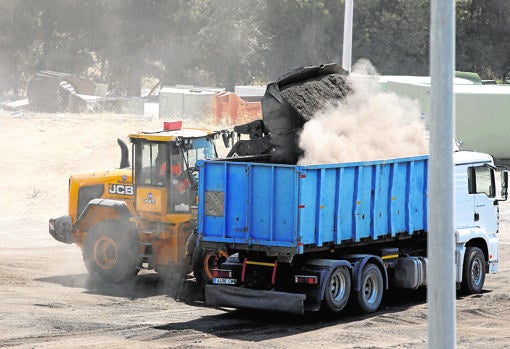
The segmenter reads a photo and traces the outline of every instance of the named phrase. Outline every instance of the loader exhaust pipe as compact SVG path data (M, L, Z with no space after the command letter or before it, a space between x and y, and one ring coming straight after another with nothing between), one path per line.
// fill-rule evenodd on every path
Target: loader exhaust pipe
M124 141L123 141L119 138L118 137L117 142L121 149L121 159L119 168L121 169L130 167L129 156L129 151L127 146Z

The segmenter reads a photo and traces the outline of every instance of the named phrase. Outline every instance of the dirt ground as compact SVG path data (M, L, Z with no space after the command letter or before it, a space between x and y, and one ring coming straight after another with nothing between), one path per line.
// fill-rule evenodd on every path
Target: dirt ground
M67 183L69 174L91 170L118 167L121 153L115 141L118 136L126 140L129 133L141 129L158 128L162 121L149 121L130 116L45 114L0 112L1 160L0 177L0 348L233 348L427 348L427 307L425 290L386 294L380 312L363 316L347 313L327 318L320 314L309 314L305 317L211 308L204 305L200 290L195 287L192 278L181 283L162 280L153 272L144 272L128 285L108 286L89 282L79 247L56 242L48 233L47 224L48 218L67 214ZM487 276L483 294L457 298L457 348L510 348L510 229L510 202L500 206L502 220L499 273Z

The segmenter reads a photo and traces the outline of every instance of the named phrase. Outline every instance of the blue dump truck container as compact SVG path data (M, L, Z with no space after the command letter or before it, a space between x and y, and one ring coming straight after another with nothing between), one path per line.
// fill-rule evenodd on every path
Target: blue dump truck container
M275 310L296 313L325 309L332 312L340 312L350 300L363 312L369 313L378 310L384 290L392 287L414 289L426 285L427 259L428 156L418 156L378 161L305 166L217 160L205 161L199 164L198 242L194 255L194 270L197 281L205 284L206 303L215 306ZM457 285L469 293L481 293L486 272L496 272L498 260L498 200L496 196L495 171L490 155L471 152L455 152L456 232L449 232L455 236L455 265ZM507 188L507 176L504 172L502 188Z
M199 233L204 241L232 244L253 250L269 251L269 254L301 254L316 249L349 243L373 241L426 231L427 217L427 156L391 160L337 164L301 166L221 161L206 161L201 165L199 180Z

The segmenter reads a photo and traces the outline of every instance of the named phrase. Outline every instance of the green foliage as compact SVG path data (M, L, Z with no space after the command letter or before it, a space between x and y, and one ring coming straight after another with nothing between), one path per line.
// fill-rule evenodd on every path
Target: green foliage
M39 70L55 70L62 71L63 66L67 72L78 74L85 74L94 64L93 51L105 44L100 33L103 26L103 13L97 1L89 1L71 2L63 0L47 0L43 1L31 0L15 0L5 7L0 20L0 31L4 33L0 40L2 51L8 55L10 72L9 76L12 86L8 86L15 90L21 88L18 82L24 82L34 73ZM7 88L0 82L0 87ZM88 21L91 17L94 21Z
M343 1L333 0L282 0L280 1L268 1L262 22L262 27L266 34L269 49L263 57L266 64L268 76L273 78L283 74L294 67L333 62L340 62L343 34Z
M231 89L236 84L265 83L298 66L341 61L343 33L344 0L169 0L11 0L0 2L0 92L22 92L31 76L39 70L55 70L89 77L130 95L137 94L143 78L159 79L163 84L217 85ZM353 61L363 58L370 60L381 74L428 75L430 0L354 0ZM477 72L483 79L505 79L510 73L510 41L505 39L510 30L510 2L506 0L457 0L457 47L456 70Z
M383 0L366 2L356 2L354 21L353 54L353 61L360 58L369 58L380 74L407 75L428 75L428 53L430 12L428 1L416 1L397 0L393 1Z
M465 1L457 1L457 36L456 40L457 48L457 65L462 67L466 70L477 72L485 79L490 79L501 80L510 78L510 40L507 39L510 32L510 1L506 0L477 0Z

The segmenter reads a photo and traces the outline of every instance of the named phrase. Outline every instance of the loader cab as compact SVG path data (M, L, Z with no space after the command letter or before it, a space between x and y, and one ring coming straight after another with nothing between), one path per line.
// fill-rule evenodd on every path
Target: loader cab
M133 156L133 174L135 189L135 203L136 211L146 218L169 223L177 223L190 220L192 209L196 204L198 181L198 173L195 165L198 160L215 158L217 155L213 140L214 134L205 130L179 129L146 132L130 135L133 146L132 152Z

